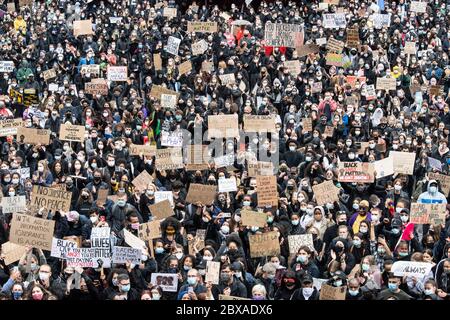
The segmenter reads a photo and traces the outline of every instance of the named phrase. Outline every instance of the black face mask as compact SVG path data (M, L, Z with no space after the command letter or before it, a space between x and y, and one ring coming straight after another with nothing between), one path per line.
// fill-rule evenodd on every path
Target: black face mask
M100 178L102 177L94 177L94 181L97 183L100 183L102 179Z

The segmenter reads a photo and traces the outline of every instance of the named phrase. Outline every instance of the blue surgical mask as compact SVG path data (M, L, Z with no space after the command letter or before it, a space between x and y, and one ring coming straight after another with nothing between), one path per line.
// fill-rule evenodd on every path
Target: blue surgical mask
M394 290L395 292L398 288L398 285L393 283L388 283L388 289L393 292Z
M192 269L192 267L188 266L184 265L186 266L183 266L183 269L186 271L188 271Z
M343 284L342 280L338 280L334 282L334 285L337 287L343 286L341 285Z
M187 279L187 283L192 286L196 285L197 281L197 279L192 277L190 277Z
M404 257L409 255L409 253L407 252L398 252L398 254L400 257Z
M299 224L299 220L293 220L291 221L292 225L297 226Z
M129 291L131 288L130 284L126 285L121 286L121 291L124 292L129 292Z
M119 200L118 199L117 204L119 207L124 207L126 203L126 201L124 200Z
M23 292L21 291L14 291L13 293L12 291L13 297L14 298L12 299L17 300L22 296Z
M307 261L307 257L306 257L302 255L298 256L297 255L296 261L301 263L305 263Z
M272 223L274 219L272 218L274 217L268 217L267 220L268 223Z
M433 294L433 290L431 289L427 290L429 289L425 289L424 292L425 295L429 295Z
M160 247L158 248L156 248L155 251L156 254L160 254L164 253L164 248Z

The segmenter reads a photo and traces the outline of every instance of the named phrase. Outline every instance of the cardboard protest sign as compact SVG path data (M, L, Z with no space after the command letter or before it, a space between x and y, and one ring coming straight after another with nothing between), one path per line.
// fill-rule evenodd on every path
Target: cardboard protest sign
M173 8L165 7L163 10L163 16L166 17L171 18L175 18L177 15L177 8Z
M297 54L299 58L306 56L313 53L317 53L321 50L320 49L319 45L315 44L307 44L309 45L299 46L301 47L296 47Z
M162 223L158 220L155 220L142 224L139 225L138 234L139 238L145 241L149 241L156 238L160 238L161 236L161 229L160 224Z
M217 192L216 190L216 186L212 185L195 184L191 183L189 187L189 190L186 198L186 202L192 203L196 203L199 202L205 205L210 204L214 201Z
M415 277L421 279L429 274L433 265L430 263L423 262L407 261L395 261L391 268L391 272L393 272L395 276L404 277L404 276L411 277Z
M340 0L323 0L323 2L328 4L331 5L339 5Z
M378 76L376 84L376 89L379 90L396 90L396 79L394 78L379 78Z
M177 292L178 286L178 276L177 274L167 273L152 273L151 276L151 284L155 285L160 286L163 291L166 292Z
M278 205L278 199L277 182L275 176L256 176L257 184L257 190L258 206L262 207L266 206L270 206L277 207Z
M99 81L93 81L85 83L85 92L86 94L99 95L107 95L108 93L108 84L106 80L104 79L99 79Z
M313 287L314 287L318 290L320 291L323 284L325 284L330 280L328 279L323 279L317 278L313 278Z
M209 166L205 159L209 156L207 152L209 146L196 144L192 145L186 145L183 149L185 152L185 156L186 170L188 171L205 170L209 168Z
M323 14L322 15L323 19L322 23L323 23L324 28L345 28L347 23L345 13L325 13Z
M66 254L66 260L67 266L72 267L94 268L98 268L100 264L103 266L111 264L111 260L110 253L105 250L101 248L69 248Z
M4 213L26 212L27 208L26 201L26 196L14 196L10 197L3 197L1 200L1 204L3 214Z
M444 87L440 85L430 85L427 90L430 96L431 95L435 96L439 95L443 95L444 93Z
M108 189L100 188L101 189L97 189L97 204L101 205L106 203L107 198L109 191Z
M219 300L233 301L234 300L252 300L248 298L244 298L236 296L231 296L220 294L219 295Z
M410 213L410 223L421 224L430 224L437 225L445 222L446 218L446 204L438 203L433 204L431 203L412 203Z
M207 261L206 266L206 271L205 282L210 282L213 284L217 285L219 284L220 274L220 262L214 261Z
M156 191L155 194L155 203L157 203L167 200L170 202L172 207L174 206L173 194L172 191Z
M20 245L13 243L9 241L10 242L3 243L1 247L2 251L2 253L5 257L4 259L5 265L9 265L19 260L23 255L27 253L27 250L25 246Z
M289 250L290 254L297 254L298 251L300 247L304 246L308 246L311 250L314 250L314 247L312 234L304 234L300 235L289 235L288 238Z
M147 156L152 157L156 155L156 146L152 145L141 145L131 144L128 148L129 154L132 156L141 156L141 153L143 156Z
M61 259L66 259L66 255L70 248L77 248L77 243L75 242L61 239L53 238L52 241L51 256L54 257Z
M56 70L52 68L52 69L45 70L41 72L42 75L45 81L50 80L48 79L56 78L57 74L56 75Z
M153 204L148 206L152 214L155 218L159 220L164 219L173 215L173 210L171 204L169 200L165 200L158 203Z
M65 124L61 124L60 127L60 133L59 131L60 140L67 141L84 142L85 136L85 126L77 125Z
M245 114L243 118L244 126L244 131L247 132L276 132L276 117L273 115L249 115Z
M208 139L215 138L228 138L239 137L238 120L238 114L233 114L229 115L208 115Z
M241 210L241 222L243 226L248 226L253 227L251 226L256 226L260 228L264 228L264 227L267 223L267 216L265 213L261 213L256 211L245 210Z
M280 255L280 245L277 232L272 231L266 233L250 235L249 234L250 254L251 258L264 257L269 256Z
M98 64L91 64L87 65L82 65L80 71L81 74L84 75L88 74L92 76L93 75L99 75L100 73L100 65Z
M214 161L216 168L227 167L232 167L235 161L235 155L233 154L227 154L229 155L225 155L217 157L214 158Z
M180 75L186 74L192 70L192 64L190 60L188 60L182 63L178 66L178 71Z
M234 73L228 73L230 74L225 74L219 75L219 78L221 82L221 84L225 86L234 84L236 82Z
M91 20L76 20L74 21L73 22L73 33L75 37L77 37L81 35L93 35L94 33L92 28L92 24Z
M108 64L107 71L107 80L110 81L114 81L118 82L123 81L127 81L128 79L128 67L126 66L109 66Z
M176 108L177 102L177 96L172 94L163 94L165 93L161 94L161 106L164 108L172 109Z
M298 60L290 60L288 61L284 61L284 64L283 62L284 69L287 69L290 74L295 77L297 77L297 76L301 71L300 61Z
M329 38L326 47L328 51L328 52L337 53L342 53L342 51L345 45L343 41L336 40L335 38Z
M181 131L171 131L173 132L162 131L160 136L161 146L172 147L182 147L183 145L183 131L179 130Z
M426 13L427 3L428 2L422 1L411 1L410 6L410 11L418 13Z
M343 56L342 54L334 53L327 53L326 58L326 65L330 65L339 67L343 66Z
M415 55L417 50L416 47L416 42L406 41L405 40L404 52L407 54L411 54Z
M38 218L23 214L16 213L12 216L10 234L10 242L25 246L27 245L44 250L51 250L52 245L52 241L55 225L55 221Z
M303 130L307 132L311 132L313 128L312 127L312 119L310 118L303 118L302 120L302 124Z
M313 184L312 188L318 205L324 205L327 203L334 203L335 201L339 201L338 192L339 194L339 189L334 185L332 181L326 181L320 184L314 185Z
M211 61L203 61L201 67L201 71L206 72L214 72L214 63Z
M114 246L112 250L112 263L119 264L125 264L129 262L133 264L139 264L142 252L141 249L132 248L128 247L124 247Z
M17 135L17 132L18 128L23 126L24 124L23 120L20 118L16 118L18 119L10 119L0 120L0 137L3 137L11 135Z
M59 211L69 212L71 203L72 192L50 188L38 185L34 185L32 191L31 200L31 204L36 206L39 208L45 208L52 211L52 212Z
M355 182L374 183L374 168L373 164L369 163L355 162L338 162L338 182Z
M394 169L393 158L391 157L387 157L387 158L377 161L373 162L375 173L376 171L376 179L380 179L387 176L394 174Z
M146 247L145 242L137 237L127 230L125 229L123 229L125 243L127 243L130 247L138 249L142 249Z
M50 141L50 135L51 131L46 129L38 129L32 128L18 127L17 130L17 140L23 142L23 143L27 143L35 145L37 144L48 145Z
M137 177L132 180L132 184L135 186L136 190L138 190L142 191L146 190L150 182L151 183L153 181L153 177L145 170L143 170Z
M373 24L376 29L388 28L390 26L391 22L391 14L385 14L373 13L371 17L373 21Z
M162 61L161 54L159 53L157 54L153 54L153 61L155 68L155 70L162 70Z
M166 52L167 52L173 55L177 56L178 54L179 47L181 42L181 39L171 36L169 36L167 43L167 44L165 47Z
M192 44L191 48L192 50L192 55L194 56L203 54L208 48L209 45L208 44L206 40L203 39L199 41ZM203 67L202 68L203 70Z
M439 181L441 189L443 194L447 197L450 191L450 176L445 175L443 174L431 172L428 172L427 174L429 179L431 180L431 179Z
M77 248L78 247L81 247L82 242L81 238L83 237L79 236L66 236L62 238L64 239L62 240L72 241L70 242L76 243Z
M259 162L252 163L248 163L248 176L252 177L261 176L270 176L274 174L274 167L272 162L267 162L257 161Z
M150 90L150 95L151 97L155 97L156 99L161 100L161 96L162 94L175 95L177 96L177 102L179 99L179 93L176 93L178 92L166 88L162 86L156 85L152 85L151 92Z
M347 46L350 47L356 48L359 47L360 42L359 41L359 29L357 28L351 28L347 29Z
M413 173L415 162L416 154L413 152L410 153L406 152L391 151L389 154L393 158L393 162L394 172L403 174L412 175L413 175Z
M210 22L192 21L188 21L187 28L187 30L190 34L191 32L208 33L212 33L217 32L218 28L217 22Z
M264 39L266 46L283 47L295 48L303 45L304 35L304 26L297 24L275 23L268 21L265 25Z
M222 178L218 180L218 186L219 192L236 192L237 190L236 179L233 177L229 178Z
M346 286L336 287L326 284L322 284L320 292L320 295L319 300L345 300L347 288Z
M156 155L155 159L156 165L157 170L161 171L162 170L166 170L179 169L184 167L183 161L182 152L181 148L177 147L176 148L156 149Z

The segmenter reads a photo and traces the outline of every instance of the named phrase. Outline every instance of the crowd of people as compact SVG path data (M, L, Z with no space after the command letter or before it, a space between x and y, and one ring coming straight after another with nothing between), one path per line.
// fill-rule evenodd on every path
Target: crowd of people
M450 162L450 129L449 4L438 0L426 2L426 12L413 12L410 1L341 0L324 8L318 1L278 1L222 6L200 1L180 4L150 0L94 1L61 0L57 1L34 1L13 11L4 0L0 22L0 61L14 61L14 70L4 73L0 83L0 120L21 118L25 127L51 130L49 145L23 143L15 134L2 137L0 173L3 197L25 196L30 202L34 185L49 187L61 185L73 194L69 211L30 210L29 214L55 221L54 238L79 237L81 247L89 247L92 228L109 227L114 245L126 246L124 230L138 236L139 225L156 220L148 206L154 204L156 191L170 191L173 196L173 215L160 221L161 237L148 242L138 264L129 263L95 268L70 267L63 259L52 257L49 251L29 246L19 260L6 266L4 252L0 259L0 300L217 300L224 296L261 300L319 300L320 286L345 287L345 300L450 300L450 235L449 206L444 221L439 224L410 224L411 203L447 204L448 192L444 181L430 178L430 173L448 174ZM180 130L208 129L208 116L237 114L241 127L244 115L275 115L277 130L261 140L257 137L240 146L237 139L222 139L222 147L244 155L230 167L218 167L210 160L206 170L157 170L152 155L130 155L129 146L149 144L161 149L161 135ZM359 29L359 46L344 45L342 66L328 65L326 43L307 55L300 55L300 48L266 46L263 28L267 22L304 24L304 47L322 38L346 41L348 27ZM392 151L413 152L416 156L413 175L395 173L367 183L338 182L338 162L374 162L387 158ZM259 207L256 177L249 176L247 154L258 160L258 151L279 154L276 172L278 205ZM223 178L236 178L237 192L218 192L212 203L186 202L190 184L216 185ZM86 94L84 85L97 77L105 78L108 66L128 66L128 81L108 83L108 95ZM250 254L249 236L275 231L279 237L280 255L253 258ZM390 271L394 263L400 261L432 263L431 272L423 277L400 276ZM339 191L339 201L319 206L312 186L331 180ZM86 126L85 142L60 141L60 125L69 124ZM175 108L164 108L158 98L149 94L153 86L162 86L179 94ZM367 99L363 89L377 82L377 78L395 78L396 90L376 90L374 99ZM152 281L152 273L177 274L177 292L170 292ZM251 210L266 216L265 227L244 226L241 219L241 210ZM324 28L323 13L345 12L346 28ZM313 247L303 246L293 253L289 253L288 236L312 234ZM13 213L0 213L0 244L8 243ZM187 32L187 23L191 21L218 22L216 32ZM73 21L91 19L94 35L73 36ZM220 278L217 285L205 280L207 261L220 261ZM130 182L144 170L153 177L143 191ZM203 247L190 250L190 243L199 230L207 230ZM390 26L374 27L372 14L390 14ZM177 56L169 53L165 48L170 35L181 40ZM201 54L192 55L192 44L204 39L209 47ZM25 89L36 89L38 101L28 101L19 95ZM283 63L298 59L301 71L294 75ZM80 72L83 65L100 65L99 75ZM191 60L192 70L180 75L177 65ZM224 85L218 75L234 73L235 82ZM96 200L101 188L114 198L101 203ZM416 43L416 54L405 53L405 41ZM163 15L165 7L177 8L175 18ZM56 77L44 80L43 71L55 69ZM160 54L163 66L156 69L153 55ZM304 129L305 118L312 119L312 131ZM212 71L201 68L204 61L212 62ZM22 168L30 168L28 178L20 174ZM332 134L323 135L327 126L334 128ZM79 275L78 285L73 281L75 273ZM351 76L359 79L354 83L348 82Z

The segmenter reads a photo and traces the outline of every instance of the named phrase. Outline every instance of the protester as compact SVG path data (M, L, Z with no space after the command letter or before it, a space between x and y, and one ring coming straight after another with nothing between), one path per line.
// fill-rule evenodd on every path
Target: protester
M1 4L0 67L0 134L1 144L0 284L2 300L213 300L227 299L278 300L450 300L450 223L449 212L450 128L449 5L439 1L425 2L425 13L412 2L361 1L343 0L337 5L324 5L323 1L245 1L216 3L135 0L131 1L32 1L30 5L19 6L19 1ZM16 237L26 228L34 229L30 237ZM120 250L127 250L127 259L120 260ZM287 33L273 25L286 24ZM419 274L402 268L426 270ZM52 226L48 233L43 221Z

